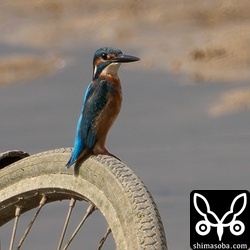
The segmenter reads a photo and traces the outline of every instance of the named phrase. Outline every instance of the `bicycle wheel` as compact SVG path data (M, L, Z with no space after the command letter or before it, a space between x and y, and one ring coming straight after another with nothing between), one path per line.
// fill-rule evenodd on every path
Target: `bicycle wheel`
M0 226L18 217L25 212L40 206L43 200L45 204L52 202L70 199L79 200L87 200L90 204L90 210L99 209L106 220L113 235L117 249L127 249L131 250L140 249L167 249L167 245L164 230L160 216L152 197L144 185L136 175L124 164L113 157L101 155L90 157L77 168L66 169L65 164L69 157L72 149L67 148L48 151L27 157L8 166L0 170Z

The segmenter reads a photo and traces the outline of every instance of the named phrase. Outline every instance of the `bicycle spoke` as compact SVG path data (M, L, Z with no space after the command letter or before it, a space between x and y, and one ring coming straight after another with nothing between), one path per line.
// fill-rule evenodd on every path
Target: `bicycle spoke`
M15 218L12 234L10 244L9 250L13 250L14 242L17 229L17 227L20 215L21 209L22 208L17 206L15 212Z
M67 215L63 229L59 242L58 247L57 249L60 250L63 242L64 238L68 225L71 215L73 209L75 205L76 200L75 198L71 198L69 206L69 210Z
M70 244L73 240L76 235L86 220L94 211L97 208L91 203L88 208L86 212L86 213L77 227L73 233L71 237L64 247L63 250L67 250Z
M111 229L108 227L106 232L104 236L99 243L98 250L102 250L101 249L106 240L108 236L111 232Z
M17 249L20 249L25 239L30 231L30 230L33 225L35 221L38 216L39 213L41 209L44 205L46 203L47 197L44 195L43 195L39 204L39 206L34 216L28 226L19 242Z

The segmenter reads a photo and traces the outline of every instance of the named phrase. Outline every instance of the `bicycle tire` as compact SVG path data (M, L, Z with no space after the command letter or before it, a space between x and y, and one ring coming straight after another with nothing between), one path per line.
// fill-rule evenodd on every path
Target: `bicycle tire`
M107 221L111 229L116 245L116 249L122 250L126 249L130 250L141 249L151 250L152 249L158 249L167 250L167 245L166 238L161 218L155 203L150 193L140 179L134 174L132 170L123 163L113 157L104 155L92 156L79 165L79 169L70 168L66 169L65 164L69 158L72 148L63 148L40 153L27 157L12 164L0 170L0 227L14 218L16 205L22 207L21 214L38 206L42 195L46 195L50 203L58 200L69 199L72 192L80 200L87 200L94 204L101 212Z

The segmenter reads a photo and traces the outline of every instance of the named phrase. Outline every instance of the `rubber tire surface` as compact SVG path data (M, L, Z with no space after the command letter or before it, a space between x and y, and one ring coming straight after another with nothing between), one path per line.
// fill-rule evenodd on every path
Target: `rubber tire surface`
M71 148L63 148L40 153L23 159L8 166L0 170L0 226L6 223L14 218L16 205L24 208L20 211L23 213L33 208L38 206L42 195L46 195L49 202L65 199L69 199L73 195L80 200L88 200L94 204L101 212L107 221L111 229L118 250L157 249L167 250L167 246L165 234L161 219L155 203L152 197L140 179L124 164L113 157L101 155L90 157L85 161L76 169L73 167L66 169L65 165L70 156Z

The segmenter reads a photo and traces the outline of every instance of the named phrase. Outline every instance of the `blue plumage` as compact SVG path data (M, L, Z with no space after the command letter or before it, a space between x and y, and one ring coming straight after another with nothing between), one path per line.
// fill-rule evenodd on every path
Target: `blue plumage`
M70 158L66 166L69 167L80 159L86 157L94 151L96 153L100 153L109 154L104 145L109 128L111 127L119 112L122 100L120 82L117 73L120 63L136 61L140 58L125 55L119 50L108 47L104 47L96 51L93 61L93 80L86 90L82 111L78 121L74 145L74 149Z
M106 104L108 99L108 94L111 89L108 85L108 83L104 80L93 82L88 86L85 96L82 112L79 118L76 131L74 147L74 151L67 165L69 167L74 163L84 150L88 149L91 150L94 146L97 140L97 137L95 129L96 122L98 117L99 117L100 113Z

